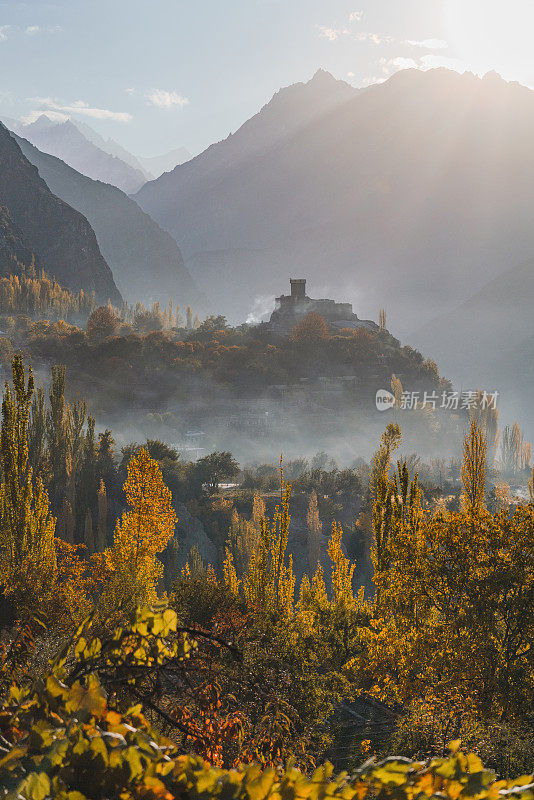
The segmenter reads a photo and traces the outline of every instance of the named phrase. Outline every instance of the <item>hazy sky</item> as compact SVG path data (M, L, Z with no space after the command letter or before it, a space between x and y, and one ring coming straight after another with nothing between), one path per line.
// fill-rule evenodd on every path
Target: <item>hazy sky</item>
M31 119L44 108L59 114L75 114L104 135L112 137L138 155L156 155L182 144L195 153L234 130L272 97L279 87L310 78L320 66L357 86L384 79L398 69L408 67L428 68L441 65L483 72L493 68L508 79L534 86L534 51L530 42L534 25L534 3L530 0L387 0L189 0L33 0L0 2L0 115Z

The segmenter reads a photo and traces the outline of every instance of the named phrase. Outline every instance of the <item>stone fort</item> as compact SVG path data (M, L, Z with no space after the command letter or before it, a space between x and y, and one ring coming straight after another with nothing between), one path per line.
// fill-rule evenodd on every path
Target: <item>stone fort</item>
M285 333L290 332L297 322L311 312L315 312L321 316L333 331L345 328L357 329L363 327L374 330L378 330L378 325L370 320L360 320L353 311L351 303L341 303L328 299L314 299L307 296L306 291L306 279L300 278L290 278L291 293L287 295L282 295L276 298L276 306L268 323L264 323L265 327L274 332Z

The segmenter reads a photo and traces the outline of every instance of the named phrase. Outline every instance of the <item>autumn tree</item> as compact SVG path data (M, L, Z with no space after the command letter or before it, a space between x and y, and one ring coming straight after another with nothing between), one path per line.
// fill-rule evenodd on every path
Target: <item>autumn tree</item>
M253 515L251 520L246 519L238 514L237 510L233 510L227 543L227 552L231 555L236 572L236 577L242 578L247 572L252 559L257 551L260 533L261 520L265 513L265 507L260 496L255 492L253 504Z
M21 602L35 602L52 583L56 567L54 544L55 519L50 515L48 498L40 476L34 482L33 473L28 458L28 431L30 407L34 391L34 382L31 368L26 379L22 356L16 355L12 363L13 388L6 385L2 405L1 439L0 443L3 475L0 490L0 545L2 554L0 572L1 580L5 593L14 593L21 598Z
M401 407L403 391L403 386L401 380L394 374L393 374L390 381L391 390L395 397L395 408L399 408Z
M153 331L163 330L166 326L166 322L164 314L161 310L159 303L154 303L151 309L137 312L134 318L133 326L136 331L141 334L147 334Z
M87 334L93 339L104 339L118 335L120 325L120 320L110 306L100 306L91 313L86 326Z
M46 469L46 421L45 394L43 389L39 387L36 390L32 399L28 429L28 436L29 462L32 467L34 476L42 475Z
M97 450L95 438L95 419L90 414L87 420L87 427L84 435L79 458L79 465L76 476L77 511L76 517L78 530L87 526L87 515L91 517L90 527L92 532L95 519L96 501L99 482L98 477ZM84 541L90 549L93 545L91 538L87 539L84 535Z
M186 308L186 328L188 331L193 329L193 316L191 307L188 305Z
M164 483L158 462L152 460L145 449L141 448L131 459L127 468L127 477L124 487L128 507L116 525L113 546L105 551L105 562L111 574L110 587L106 601L113 608L126 601L128 605L155 600L157 587L163 573L163 566L156 556L162 552L173 535L177 520L171 501L171 493Z
M517 420L512 427L506 426L503 431L501 446L501 461L503 472L509 475L515 475L523 469L523 436Z
M495 404L489 402L486 394L480 391L476 392L476 402L470 410L470 417L476 421L485 438L487 447L487 461L489 467L493 467L500 438L500 431L498 426L499 418L499 412Z
M434 714L448 725L449 735L462 735L463 719L497 720L523 714L534 699L534 660L529 643L534 631L534 531L532 506L519 507L512 516L507 509L491 513L484 503L485 469L485 440L474 419L465 438L462 473L464 502L460 512L432 512L409 500L414 483L402 465L396 485L390 486L387 506L379 505L376 510L386 522L389 533L383 555L383 568L376 562L374 580L378 590L371 622L360 630L362 652L350 664L350 675L360 685L384 700L409 707L415 703L419 720Z
M306 518L307 528L307 547L308 567L310 576L314 574L320 561L322 525L320 519L317 501L317 495L315 491L310 496Z
M77 295L65 288L43 271L37 273L34 262L25 268L19 265L20 274L13 274L0 278L0 314L22 314L34 317L38 316L56 320L86 319L96 307L94 293L87 293L81 290Z
M392 511L391 496L393 487L389 479L392 452L397 449L401 441L401 432L398 424L390 423L381 438L380 446L373 458L369 480L369 490L373 504L372 524L374 541L374 553L376 561L376 569L381 570L386 567L386 547L392 532L392 524L391 515Z
M64 497L68 478L72 471L69 448L70 442L70 409L65 399L65 387L66 369L64 365L54 365L52 369L52 379L49 392L49 405L46 415L46 428L48 452L48 458L50 465L50 472L49 491L55 508L59 507Z
M382 331L386 330L386 310L382 308L380 309L379 310L379 327L380 331Z
M485 437L473 418L470 425L470 429L464 440L464 452L461 473L463 485L463 496L468 507L472 509L481 507L484 502L484 497L486 473L486 451L487 447Z
M110 429L106 429L105 431L99 434L98 442L97 463L97 470L99 476L104 482L108 491L111 489L116 476L115 455L114 449L115 447L115 442Z
M327 338L329 334L328 326L323 317L316 312L312 311L305 315L294 327L291 332L291 340L296 343L307 344L319 342Z

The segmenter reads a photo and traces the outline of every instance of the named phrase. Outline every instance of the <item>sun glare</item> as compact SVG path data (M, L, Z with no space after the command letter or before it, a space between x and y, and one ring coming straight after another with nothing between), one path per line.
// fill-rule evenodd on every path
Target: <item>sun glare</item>
M451 46L468 68L481 73L494 69L509 80L516 80L534 87L534 56L533 41L534 19L534 3L530 0L509 0L504 4L495 0L445 0L443 10L448 40Z

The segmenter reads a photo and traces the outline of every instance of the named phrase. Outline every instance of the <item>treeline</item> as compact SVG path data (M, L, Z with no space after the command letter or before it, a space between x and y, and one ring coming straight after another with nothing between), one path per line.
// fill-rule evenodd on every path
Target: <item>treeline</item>
M90 553L103 550L107 544L110 518L116 517L118 503L114 443L110 429L95 436L95 418L88 413L86 401L82 398L69 404L65 398L65 366L52 366L50 389L47 396L42 388L35 389L31 374L25 385L24 368L20 354L13 360L13 374L14 394L7 393L5 403L15 404L15 412L23 429L17 434L28 438L27 468L31 470L33 476L41 481L48 494L51 511L57 519L57 535L70 544L84 543Z
M74 293L62 287L55 279L50 277L43 271L37 273L34 267L30 266L16 274L0 278L0 314L10 316L21 315L27 315L32 318L44 316L56 320L77 321L82 322L88 319L97 306L94 293L87 293L82 290L78 293Z
M135 321L127 325L108 307L93 311L85 330L60 322L36 322L14 331L11 344L29 354L34 364L63 363L67 365L72 386L104 414L120 413L121 419L129 412L165 412L179 406L182 415L209 397L212 404L238 399L248 401L263 396L291 404L298 396L309 393L311 409L326 405L335 409L340 420L344 410L357 408L373 414L376 388L389 386L392 374L402 377L403 385L440 393L451 386L439 374L435 365L410 347L403 347L386 332L359 330L346 335L330 335L319 342L286 338L274 340L252 328L230 328L222 317L209 318L196 327L172 328L143 333ZM413 414L406 412L407 422L428 432L438 419L449 421L453 415L438 408L432 415L427 408ZM307 408L300 417L305 420ZM134 383L136 392L129 390Z
M179 307L170 300L167 306L163 309L157 301L149 309L142 303L131 304L123 303L120 308L113 307L108 301L108 306L100 307L96 301L94 292L86 292L82 289L77 293L63 287L55 278L50 276L44 270L36 271L33 261L27 266L18 263L16 272L0 278L0 315L11 317L26 316L33 320L42 319L85 325L93 313L100 309L107 309L107 315L112 314L119 323L124 323L140 333L146 333L178 327L183 327L187 330L192 330L200 325L199 315L194 314L190 306L185 308L185 318L181 315ZM7 326L11 329L17 328L16 322L13 318ZM98 313L93 322L93 327L98 326Z

